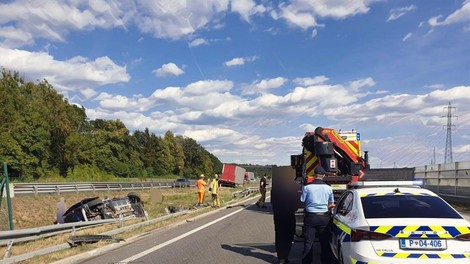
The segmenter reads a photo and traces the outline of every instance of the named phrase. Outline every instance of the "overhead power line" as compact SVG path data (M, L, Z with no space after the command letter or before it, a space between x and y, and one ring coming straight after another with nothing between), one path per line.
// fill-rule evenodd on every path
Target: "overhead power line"
M454 117L452 114L452 109L456 110L456 107L452 107L450 101L448 105L448 106L443 108L447 108L447 120L446 131L447 129L446 137L446 141L445 154L444 163L451 163L453 162L452 143L452 126L453 128L452 122L452 118Z

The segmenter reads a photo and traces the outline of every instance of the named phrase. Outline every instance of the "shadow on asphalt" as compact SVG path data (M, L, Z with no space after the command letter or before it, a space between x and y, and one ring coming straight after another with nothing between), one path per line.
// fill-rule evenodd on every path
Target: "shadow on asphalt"
M236 244L232 245L224 244L221 245L222 249L229 250L236 253L246 256L265 261L268 263L277 263L277 258L272 254L276 254L276 252L273 244Z

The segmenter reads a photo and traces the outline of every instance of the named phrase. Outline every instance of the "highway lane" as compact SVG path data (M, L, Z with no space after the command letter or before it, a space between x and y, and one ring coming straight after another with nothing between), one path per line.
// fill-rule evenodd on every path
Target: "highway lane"
M274 228L271 208L269 203L267 209L261 209L252 204L257 200L255 198L247 201L242 205L222 209L185 221L174 224L170 227L162 228L128 243L112 244L110 250L98 255L99 251L93 251L94 255L87 254L63 260L57 263L81 263L85 264L98 263L137 263L141 264L148 263L222 263L226 264L239 263L276 263L277 261L274 245ZM290 257L293 263L300 263L300 258L302 242L295 242ZM466 219L470 221L470 212L462 212ZM315 252L317 258L319 252Z
M237 263L276 263L277 259L274 244L274 229L272 213L270 203L266 209L259 208L254 204L256 198L247 201L242 205L221 209L187 221L176 224L169 228L163 228L130 243L125 244L101 255L91 256L86 259L80 259L74 258L66 260L62 263L149 263L222 263L226 264ZM301 242L296 242L291 253L291 260L300 260Z

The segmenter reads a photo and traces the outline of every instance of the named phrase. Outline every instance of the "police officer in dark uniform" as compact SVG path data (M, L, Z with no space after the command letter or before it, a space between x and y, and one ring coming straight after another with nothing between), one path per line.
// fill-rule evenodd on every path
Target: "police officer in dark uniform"
M314 171L315 179L309 184L302 187L301 201L305 202L304 219L304 244L302 260L302 264L311 264L313 259L313 249L315 234L317 232L319 233L321 250L321 261L325 264L329 263L330 259L330 253L328 236L325 229L330 219L329 209L334 206L334 200L333 191L331 187L322 180L326 173L322 166L317 166Z

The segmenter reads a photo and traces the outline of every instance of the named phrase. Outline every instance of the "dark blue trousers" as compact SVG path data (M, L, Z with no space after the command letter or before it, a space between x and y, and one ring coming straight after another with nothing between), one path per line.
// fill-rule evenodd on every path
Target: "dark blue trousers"
M304 216L304 224L303 228L304 244L302 260L302 264L323 263L329 263L331 256L331 251L329 243L329 237L328 230L324 228L328 225L330 218L329 213L323 214L319 214L306 212ZM318 233L319 241L320 239L321 255L320 259L313 262L313 250L316 233Z

